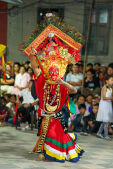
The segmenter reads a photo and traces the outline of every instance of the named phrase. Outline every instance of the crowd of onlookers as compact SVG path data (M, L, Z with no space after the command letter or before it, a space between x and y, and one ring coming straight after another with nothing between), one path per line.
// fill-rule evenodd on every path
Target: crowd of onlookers
M107 75L113 75L113 63L109 64L107 67L99 63L91 64L93 63L88 63L85 69L85 74L83 79L83 62L79 61L76 65L68 65L66 73L63 79L69 83L77 89L77 94L71 94L69 99L71 116L69 117L68 124L68 131L70 132L74 131L79 132L82 134L87 135L87 133L95 133L99 130L100 122L96 121L96 117L98 112L99 103L101 98L101 89L105 84ZM17 126L22 126L24 129L29 127L31 123L31 112L36 111L38 104L38 99L37 101L32 97L31 90L33 83L34 78L34 74L29 61L27 61L23 66L16 62L14 64L11 62L7 63L5 69L0 66L0 72L1 70L0 79L0 90L1 94L0 101L0 125L2 125L6 122L13 125L16 123ZM112 123L109 123L109 133L113 135ZM17 111L18 117L15 117L15 113Z
M92 63L88 63L85 69L85 74L83 79L83 62L81 61L75 65L69 66L67 70L67 73L65 77L65 80L72 85L76 87L78 91L77 94L73 95L70 95L70 99L72 99L70 102L71 105L72 103L72 110L71 115L69 119L69 129L67 130L72 131L81 132L81 134L87 135L87 133L97 133L99 129L101 122L99 122L96 120L100 101L102 96L101 95L101 90L106 83L106 78L113 75L113 63L109 64L107 67L99 63L95 63L94 66ZM109 124L108 131L109 129L109 134L113 134L112 123L109 123Z
M7 122L11 124L11 125L15 125L19 126L23 124L23 129L24 127L28 128L31 122L31 115L30 113L36 110L36 106L38 106L37 102L35 100L32 96L31 92L31 88L33 83L33 74L34 74L29 61L22 65L21 65L18 63L17 62L13 64L11 61L11 63L7 63L5 69L2 67L0 67L1 71L0 84L0 90L1 94L0 103L0 121L2 122L1 125L5 122ZM27 121L28 125L24 125ZM15 115L16 113L16 117Z

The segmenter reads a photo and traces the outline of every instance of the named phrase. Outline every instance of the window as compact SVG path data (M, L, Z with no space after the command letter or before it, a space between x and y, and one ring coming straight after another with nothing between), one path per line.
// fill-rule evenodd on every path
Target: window
M38 18L37 16L38 19L37 21L38 25L43 18L46 13L52 13L53 12L58 13L58 15L62 18L64 18L64 8L38 8Z
M102 24L107 24L108 22L108 10L101 10L100 12L99 19L99 23Z
M89 40L88 49L88 54L93 55L108 55L109 43L109 36L110 28L111 12L111 8L108 6L96 6L93 12L91 20L91 31ZM84 34L85 38L87 36L88 26L89 12L90 10L88 6L85 6L84 29ZM83 48L83 52L84 54L84 50Z

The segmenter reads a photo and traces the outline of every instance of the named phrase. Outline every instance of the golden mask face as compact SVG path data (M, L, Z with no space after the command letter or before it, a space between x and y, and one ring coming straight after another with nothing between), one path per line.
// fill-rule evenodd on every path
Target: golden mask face
M52 80L49 73L50 68L53 67L53 66L58 68L59 70L59 72L58 77L62 78L64 75L66 71L67 65L68 63L64 57L60 55L59 56L51 55L52 56L48 56L48 59L47 57L43 63L42 61L42 66L45 74L46 76L47 82L53 84L56 82L52 81Z

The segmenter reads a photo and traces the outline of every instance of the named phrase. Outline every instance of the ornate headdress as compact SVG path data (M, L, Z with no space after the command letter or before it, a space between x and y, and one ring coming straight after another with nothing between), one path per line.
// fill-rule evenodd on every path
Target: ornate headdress
M41 67L46 77L49 81L51 81L50 74L49 76L49 71L50 67L55 66L59 68L59 77L63 77L65 73L67 65L69 64L73 64L80 60L80 55L79 51L80 51L84 43L84 40L81 34L77 32L74 28L69 25L65 24L61 19L53 14L46 16L44 21L39 25L36 28L26 40L20 45L20 49L25 51L24 52L28 57L31 51L31 47L35 48L38 52L37 58L40 63Z

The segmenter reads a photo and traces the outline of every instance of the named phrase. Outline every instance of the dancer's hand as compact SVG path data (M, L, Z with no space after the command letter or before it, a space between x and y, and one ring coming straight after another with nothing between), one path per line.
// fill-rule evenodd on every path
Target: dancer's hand
M77 92L76 88L64 81L60 78L57 78L56 82L59 84L64 86L67 87L67 88L69 92L69 93L73 94L77 93Z
M31 49L30 55L35 56L33 55L37 55L37 52L32 46Z
M62 79L58 77L56 81L56 83L60 84L64 84L64 81Z
M37 55L37 51L32 47L31 46L31 51L29 56L29 60L31 60L31 58L35 55Z

